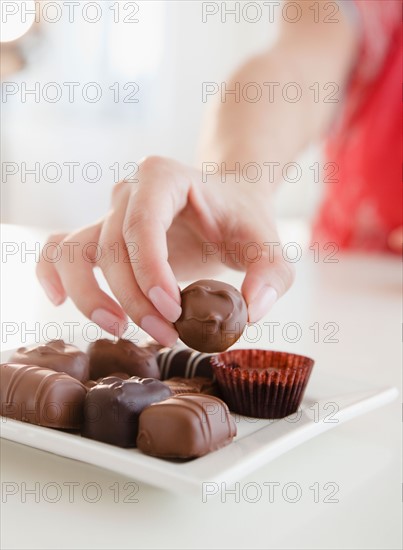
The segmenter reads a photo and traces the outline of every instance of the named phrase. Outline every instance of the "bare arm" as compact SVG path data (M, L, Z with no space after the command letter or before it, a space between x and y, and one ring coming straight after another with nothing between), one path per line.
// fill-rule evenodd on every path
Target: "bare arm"
M249 322L257 322L291 286L294 274L293 266L277 250L272 258L265 252L265 242L278 242L278 237L266 185L252 187L240 177L233 177L228 185L222 185L219 175L205 181L200 171L166 158L150 157L141 162L136 184L124 181L115 186L111 209L100 222L69 235L52 236L49 240L67 244L74 242L79 247L73 264L65 253L57 263L41 261L37 269L38 276L51 300L58 305L69 295L82 312L109 332L123 334L127 315L164 345L172 345L178 336L174 324L181 311L177 279L193 279L214 275L224 266L246 271L242 291L248 306ZM352 27L339 11L340 23L314 23L309 7L312 3L300 1L303 17L299 23L283 22L279 40L271 50L253 58L237 71L228 82L229 89L239 82L241 87L250 82L280 82L274 101L237 102L230 98L225 103L217 102L202 147L202 160L226 164L273 161L283 163L290 161L309 141L318 137L324 132L339 105L313 101L313 93L308 88L315 83L335 82L343 89L354 61L356 44ZM263 252L259 261L250 260L246 255L221 254L238 246L243 249L249 243L261 244ZM284 101L278 90L288 82L296 82L302 89L302 99L295 103ZM100 289L92 272L95 264L101 268L117 301ZM97 242L102 250L101 258L85 260L85 254L80 254L89 242ZM134 243L138 252L130 263L123 261ZM203 253L206 243L216 251L212 254ZM122 252L117 260L113 252L117 245Z
M234 95L226 95L224 103L218 96L213 107L204 133L200 155L203 161L224 162L231 167L237 160L241 165L252 161L260 163L265 161L290 162L312 140L319 138L326 130L340 105L342 94L355 59L357 40L354 27L340 8L335 18L339 23L324 22L324 12L318 23L314 21L314 13L310 8L314 2L299 0L302 16L298 22L290 23L282 19L279 38L271 49L247 61L227 82L227 89L234 89L238 82L242 91L250 82L259 84L263 96L256 103L248 101L240 93L240 101L236 102ZM338 103L324 103L323 98L335 89L334 85L329 85L326 93L323 88L326 83L335 83L340 89L334 96ZM285 100L281 92L288 92L291 100L299 89L302 93L300 100L294 102ZM319 83L319 98L312 88L315 82ZM283 87L293 81L298 87Z

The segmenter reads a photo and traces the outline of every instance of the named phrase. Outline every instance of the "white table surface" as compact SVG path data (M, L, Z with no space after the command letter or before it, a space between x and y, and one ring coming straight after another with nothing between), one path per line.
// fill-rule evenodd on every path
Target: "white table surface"
M342 425L300 446L239 481L241 498L239 502L230 494L208 498L173 495L140 483L135 502L123 502L132 487L128 479L89 465L60 457L2 439L1 444L1 549L94 548L164 548L387 549L401 548L401 398L393 403ZM312 356L316 361L315 369L325 369L328 374L353 379L384 386L401 386L401 261L387 256L337 255L338 263L313 262L313 252L308 250L296 265L298 274L294 287L274 308L265 320L281 323L273 343L268 342L266 327L261 323L262 339L255 346L292 351ZM35 261L32 255L24 259L22 243L30 247L44 238L43 232L14 226L2 226L2 241L15 243L16 254L2 259L2 348L15 348L25 338L28 342L37 340L35 334L26 334L26 329L48 330L51 338L54 324L85 320L69 302L57 309L49 304L34 278ZM280 331L290 322L300 325L302 336L296 344L285 340ZM242 497L242 490L248 482L263 488L261 500L253 503ZM302 498L293 504L283 497L282 491L286 483L298 483ZM324 343L324 323L338 323L337 343ZM304 241L300 228L294 225L283 230L284 241ZM96 502L87 502L85 498L87 483L98 483L101 498ZM337 484L336 502L325 502L325 483ZM278 482L272 503L263 483ZM242 275L229 273L220 277L239 286ZM54 503L51 483L62 487L61 499ZM322 328L317 343L310 328L315 322ZM313 484L320 488L319 502L315 502ZM75 483L74 496L70 499L68 483ZM4 493L11 485L16 489L14 495ZM36 487L39 496L25 492Z

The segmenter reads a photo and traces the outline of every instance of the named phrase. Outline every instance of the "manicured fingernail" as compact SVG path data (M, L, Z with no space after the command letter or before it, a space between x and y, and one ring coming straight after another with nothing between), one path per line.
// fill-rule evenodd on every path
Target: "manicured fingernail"
M182 311L180 305L160 287L154 287L149 290L148 296L154 306L159 312L164 317L169 321L173 323L180 317Z
M259 321L262 317L268 313L278 299L278 295L275 289L270 286L264 285L259 291L252 301L248 307L248 312L249 322L253 323Z
M105 330L110 333L117 337L121 336L125 330L126 326L126 321L112 313L107 310L99 308L93 311L91 316L91 320Z
M143 317L140 325L142 329L150 335L156 340L160 343L166 346L171 347L177 342L178 334L174 328L165 322L161 319L152 315L148 315Z
M51 300L54 305L59 305L63 302L64 298L64 294L62 294L46 279L41 278L40 282L45 291L47 296Z

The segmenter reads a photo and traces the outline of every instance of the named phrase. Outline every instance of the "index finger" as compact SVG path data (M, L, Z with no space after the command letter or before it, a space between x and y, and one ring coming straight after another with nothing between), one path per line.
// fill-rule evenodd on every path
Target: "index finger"
M136 257L139 261L131 263L138 286L160 313L170 322L175 322L181 314L180 299L180 291L175 277L168 260L168 251L166 233L178 213L186 206L191 185L190 169L187 175L186 168L177 162L159 157L149 157L140 164L139 175L140 179L138 187L131 193L126 214L123 231L126 244L136 244Z

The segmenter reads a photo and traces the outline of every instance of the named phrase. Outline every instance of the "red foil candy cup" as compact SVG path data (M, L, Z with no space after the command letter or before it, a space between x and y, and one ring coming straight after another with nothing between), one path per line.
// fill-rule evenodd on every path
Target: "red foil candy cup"
M282 418L296 412L301 402L315 361L302 355L268 350L246 349L228 351L212 356L210 360L222 397L231 411L250 417L273 419Z

